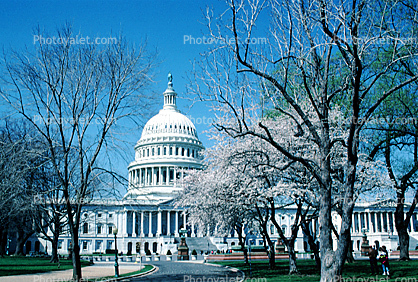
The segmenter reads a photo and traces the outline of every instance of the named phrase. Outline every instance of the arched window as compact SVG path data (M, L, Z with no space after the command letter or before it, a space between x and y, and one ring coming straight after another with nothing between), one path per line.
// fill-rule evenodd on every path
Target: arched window
M167 154L166 149L166 147L164 147L163 152L164 156L165 155Z
M156 149L152 148L152 156L154 156L155 150Z
M158 151L157 149L158 152L158 155L160 155L160 147L158 147Z
M169 150L169 155L172 155L172 147L170 147Z
M185 156L185 150L186 149L182 148L182 156Z
M88 232L88 223L84 223L83 226L83 234L87 234Z
M180 148L176 147L175 155L177 155L175 156L179 155L179 149Z

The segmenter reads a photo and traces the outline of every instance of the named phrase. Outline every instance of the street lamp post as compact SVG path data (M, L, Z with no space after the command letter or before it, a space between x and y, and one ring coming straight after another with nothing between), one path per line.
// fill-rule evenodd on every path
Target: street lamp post
M116 227L113 231L115 242L115 277L118 278L119 276L118 262L118 258L117 241L117 236L118 230Z
M256 236L252 234L252 232L246 236L246 242L248 247L249 257L249 263L250 273L250 277L252 276L251 261L251 246L252 242L255 242Z

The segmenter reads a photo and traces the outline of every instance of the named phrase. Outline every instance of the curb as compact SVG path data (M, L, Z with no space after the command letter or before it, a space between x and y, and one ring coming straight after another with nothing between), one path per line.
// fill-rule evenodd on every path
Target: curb
M153 265L151 265L153 268L145 272L128 276L121 277L115 278L111 278L107 280L101 280L99 281L105 282L120 281L124 281L122 280L133 278L147 275L152 273L156 271L158 271L159 268ZM96 279L101 279L99 278L98 278Z
M202 264L210 265L213 266L222 267L230 270L234 272L240 272L242 275L242 279L237 282L243 282L245 279L245 273L241 270L240 269L228 266L220 265L218 264L208 263L204 261Z

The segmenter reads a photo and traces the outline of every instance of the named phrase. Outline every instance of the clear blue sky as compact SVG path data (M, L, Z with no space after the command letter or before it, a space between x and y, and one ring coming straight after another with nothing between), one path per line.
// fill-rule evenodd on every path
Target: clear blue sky
M184 44L184 36L200 37L206 33L205 21L203 15L207 6L212 7L219 11L225 9L224 1L182 1L178 0L138 1L89 1L85 0L71 1L44 1L3 1L0 7L0 46L5 49L12 48L18 49L33 45L33 29L39 25L50 33L54 33L56 29L68 22L72 24L74 32L82 36L97 37L106 37L122 32L131 43L139 44L146 39L149 48L158 50L161 63L156 71L155 83L151 90L161 93L166 89L168 71L173 74L174 87L180 97L185 96L186 73L191 70L191 61L199 58L199 53L205 51L208 46L195 44ZM199 102L190 108L191 103L178 98L180 110L185 114L197 120L202 120L211 116L205 104ZM212 145L203 132L208 129L211 125L195 123L200 138L206 147ZM132 143L132 161L134 157L133 145L140 137L141 131L133 132L126 142ZM121 168L127 176L127 168L124 163ZM161 107L163 101L161 96ZM157 109L153 114L157 113Z

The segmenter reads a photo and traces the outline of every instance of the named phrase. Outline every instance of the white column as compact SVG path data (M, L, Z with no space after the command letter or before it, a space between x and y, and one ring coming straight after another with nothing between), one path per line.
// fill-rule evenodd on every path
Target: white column
M369 211L365 214L367 214L367 218L369 233L372 233L373 232L372 227L371 216L371 212Z
M386 213L387 217L386 219L387 221L387 230L389 234L391 233L390 222L389 218L390 216L390 212L388 212Z
M130 174L130 184L131 182L133 186L134 185L136 184L136 170L132 170Z
M153 212L149 211L149 232L148 237L153 237L152 228L152 213Z
M374 224L373 222L374 233L378 233L377 218L377 214L375 211L373 214Z
M193 222L192 223L192 227L191 225L192 230L191 233L191 237L195 237L196 236L195 232L194 228L195 230L195 226ZM229 235L228 237L230 237Z
M161 236L162 224L162 217L161 210L158 210L157 219L157 232L156 236L159 237L157 236Z
M144 185L149 185L147 184L148 182L148 169L146 168L144 168Z
M142 178L142 168L140 168L139 171L139 185L142 186L143 185Z
M127 231L127 211L125 211L123 212L122 223L122 228L123 236L126 237L128 236Z
M133 221L132 231L133 229L132 233L132 237L136 237L137 236L136 227L136 213L137 212L133 211L133 219L132 223Z
M410 220L411 232L414 232L414 229L413 226L414 228L413 223L413 214L410 218Z
M122 213L120 212L116 213L118 214L114 214L117 216L116 227L119 231L120 233L122 229Z
M170 235L171 234L170 225L170 211L167 211L167 235Z
M161 166L159 166L159 170L158 175L159 173L158 181L159 179L158 184L159 185L163 184L162 183L162 177L161 170Z
M177 181L176 175L177 173L177 169L175 166L174 168L173 171L174 169L173 182L175 186Z
M144 213L145 212L141 211L141 218L140 233L140 237L144 237Z
M175 237L178 237L179 236L178 229L178 211L176 211L175 214L175 232L174 230Z
M393 233L394 235L398 235L397 232L395 224L395 213L392 213L393 227Z
M151 169L151 174L152 172L151 177L151 185L153 185L154 187L156 178L155 175L155 169L153 166Z
M376 217L380 217L380 222L381 234L384 230L383 229L383 217L382 212L379 212L379 215L376 214Z

